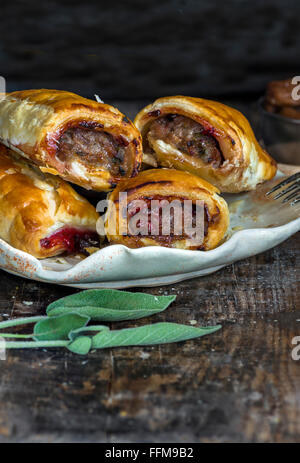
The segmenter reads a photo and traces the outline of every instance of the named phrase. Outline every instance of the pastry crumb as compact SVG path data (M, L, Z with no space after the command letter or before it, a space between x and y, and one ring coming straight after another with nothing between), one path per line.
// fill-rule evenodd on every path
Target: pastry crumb
M86 250L85 251L90 255L98 251L100 249L97 247L88 247L84 249Z

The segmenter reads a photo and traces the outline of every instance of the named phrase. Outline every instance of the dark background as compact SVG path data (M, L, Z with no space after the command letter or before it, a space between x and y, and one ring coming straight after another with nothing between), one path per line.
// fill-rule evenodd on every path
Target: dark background
M245 98L254 99L263 91L267 81L299 74L300 28L300 0L229 0L225 1L181 0L161 0L92 1L74 0L33 2L21 0L1 3L0 23L1 27L0 42L1 74L6 77L8 90L45 87L71 90L90 97L96 92L105 100L150 100L159 96L175 94L222 98Z

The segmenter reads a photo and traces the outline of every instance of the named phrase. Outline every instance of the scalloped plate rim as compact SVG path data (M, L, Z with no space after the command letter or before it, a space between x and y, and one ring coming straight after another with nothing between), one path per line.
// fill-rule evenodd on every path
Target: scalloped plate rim
M43 282L71 286L75 288L112 287L121 288L139 286L150 286L165 285L211 273L238 260L260 253L275 246L300 230L300 217L279 227L261 228L253 228L236 231L228 240L218 247L209 251L195 251L165 248L165 247L154 246L136 249L130 249L122 245L114 245L108 246L98 251L67 270L58 271L44 269L40 261L24 251L17 250L1 239L0 244L1 254L6 253L4 258L6 262L11 259L15 261L24 260L29 267L33 266L34 270L26 271L19 271L15 268L6 268L1 263L0 268L16 275ZM191 261L202 257L198 263L200 268L196 269L192 266L192 270L182 271L163 271L163 274L153 275L151 271L149 276L143 276L139 278L126 277L126 270L123 278L105 279L105 271L102 278L98 278L95 282L80 278L81 269L87 271L86 267L93 266L98 257L107 257L112 260L114 255L118 258L125 258L143 260L147 258L155 259L167 256L174 258L190 258ZM245 237L254 239L261 235L265 236L264 245L260 242L259 251L248 249L241 258L234 252L239 244L243 244ZM223 254L224 261L218 262L218 257Z

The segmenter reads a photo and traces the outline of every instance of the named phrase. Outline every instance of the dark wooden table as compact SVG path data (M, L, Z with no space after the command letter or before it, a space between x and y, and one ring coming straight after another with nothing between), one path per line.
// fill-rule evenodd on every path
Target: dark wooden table
M94 352L83 358L64 350L8 351L6 361L0 361L0 442L14 441L55 442L227 442L238 441L281 442L300 441L300 362L291 358L293 336L300 336L300 310L299 265L300 233L282 244L265 253L231 265L212 275L187 281L169 287L141 289L152 294L177 294L177 299L167 311L149 320L188 323L195 319L199 325L221 323L224 329L212 335L189 342L156 347L111 349ZM73 293L73 289L24 280L1 271L0 311L3 318L43 314L48 303L60 297ZM126 325L131 326L139 324L132 322Z

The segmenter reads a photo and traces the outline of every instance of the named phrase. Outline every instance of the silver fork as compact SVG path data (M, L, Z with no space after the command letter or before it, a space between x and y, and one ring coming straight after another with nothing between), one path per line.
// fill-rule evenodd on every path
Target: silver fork
M229 195L225 198L229 205L230 215L230 219L232 227L238 227L242 226L244 229L259 228L272 228L285 225L295 220L300 220L300 171L288 177L286 176L268 181L261 184L254 190L238 195Z
M275 196L271 196L273 200L277 200L283 198L282 203L289 203L293 206L300 202L300 172L298 172L284 179L283 181L279 183L266 193L266 196L269 196L276 192L280 190Z

